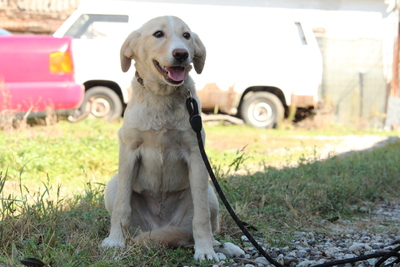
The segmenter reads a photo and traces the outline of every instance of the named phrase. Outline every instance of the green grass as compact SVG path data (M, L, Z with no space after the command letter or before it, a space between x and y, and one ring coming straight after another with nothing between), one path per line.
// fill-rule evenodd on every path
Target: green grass
M29 128L24 130L0 134L0 172L0 262L10 266L22 266L18 260L31 257L36 258L52 266L206 266L194 262L192 248L172 249L129 245L125 250L102 250L99 245L108 234L110 218L104 207L103 200L104 185L117 170L118 156L118 144L116 133L121 123L109 124L95 120L88 120L75 124L63 121L54 126ZM339 128L321 131L291 130L264 130L235 126L206 126L208 140L206 149L227 197L241 219L257 228L256 236L278 246L288 244L292 232L299 229L324 232L329 222L339 218L354 219L365 214L363 207L372 205L377 202L398 199L400 164L400 142L370 151L319 161L318 151L327 141L321 141L317 136L370 135L386 135L394 134L374 131L358 131ZM221 205L221 238L230 238L239 243L241 234ZM252 172L254 165L262 167L262 171ZM233 170L245 170L246 174L239 175ZM297 167L292 167L287 163L297 161Z
M0 168L4 170L8 169L8 180L16 182L20 180L28 188L34 190L45 181L50 180L53 187L62 186L62 193L68 194L82 192L84 185L88 182L97 182L104 183L117 171L118 155L118 142L116 133L120 124L105 124L100 121L90 120L81 123L71 124L63 121L56 125L47 127L34 127L28 130L10 134L0 134L0 143L3 149L0 155Z

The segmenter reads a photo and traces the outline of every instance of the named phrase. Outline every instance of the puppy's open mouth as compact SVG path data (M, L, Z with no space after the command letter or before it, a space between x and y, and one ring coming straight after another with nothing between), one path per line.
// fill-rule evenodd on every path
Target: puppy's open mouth
M174 84L180 84L184 80L185 72L185 67L181 66L176 66L162 67L157 60L153 60L153 62L156 68L164 77L167 82Z

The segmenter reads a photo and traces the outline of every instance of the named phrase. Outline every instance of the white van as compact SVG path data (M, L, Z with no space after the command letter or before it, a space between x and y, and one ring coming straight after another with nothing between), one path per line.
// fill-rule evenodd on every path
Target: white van
M174 15L183 19L193 31L197 33L207 48L207 57L205 67L201 76L191 71L204 111L220 112L240 117L249 125L262 128L274 127L285 115L290 106L306 108L315 107L322 78L322 57L314 35L311 29L304 26L302 22L289 16L281 9L245 6L246 0L242 1L242 6L227 5L225 1L219 0L209 1L205 4L198 0L196 4L180 3L170 3L164 0L142 2L138 1L83 1L79 7L54 34L55 37L71 36L75 38L73 45L75 59L76 81L86 86L86 96L81 111L92 108L92 115L112 120L120 117L129 98L129 87L134 74L134 69L127 73L121 71L119 60L120 47L127 35L151 18L164 15ZM94 101L92 105L87 104L90 98Z

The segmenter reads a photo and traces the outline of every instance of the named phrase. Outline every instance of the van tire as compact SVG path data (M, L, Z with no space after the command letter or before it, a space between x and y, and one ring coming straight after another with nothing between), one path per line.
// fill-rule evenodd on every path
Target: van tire
M91 110L90 116L104 118L105 121L111 122L116 120L121 117L123 110L122 102L117 94L111 89L107 87L101 86L96 86L87 90L85 93L84 99L80 108L82 114L87 112ZM92 99L92 102L88 101Z
M267 92L254 92L249 97L245 98L241 104L240 110L240 114L245 123L253 127L262 128L276 128L279 123L283 120L284 116L284 108L282 103L279 98L275 95L271 93Z

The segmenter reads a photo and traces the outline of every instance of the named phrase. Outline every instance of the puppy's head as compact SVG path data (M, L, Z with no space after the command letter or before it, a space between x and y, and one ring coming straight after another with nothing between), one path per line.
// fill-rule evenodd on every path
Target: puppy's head
M156 79L158 83L165 83L169 85L178 86L184 83L184 81L190 69L190 64L193 63L195 70L199 75L202 71L204 66L206 55L205 47L199 38L181 19L171 16L158 17L151 20L146 23L140 28L129 35L123 44L120 51L121 59L121 67L124 72L128 71L131 65L131 59L135 60L137 69L140 75L144 79Z

